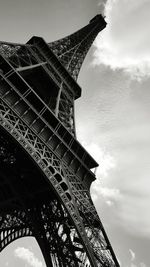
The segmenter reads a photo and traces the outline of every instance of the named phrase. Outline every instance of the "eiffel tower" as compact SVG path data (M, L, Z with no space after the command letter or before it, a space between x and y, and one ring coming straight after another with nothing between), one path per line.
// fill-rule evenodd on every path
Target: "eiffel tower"
M19 44L0 42L0 251L15 240L22 237L34 236L43 254L47 267L72 267L76 266L93 267L99 266L108 267L120 267L100 219L97 214L90 195L90 185L95 179L95 174L90 170L98 166L96 162L76 139L74 115L74 101L81 96L81 89L76 81L83 61L92 43L99 32L105 28L106 23L102 15L98 15L91 20L89 24L78 31L62 39L47 44L41 37L34 36L25 44Z

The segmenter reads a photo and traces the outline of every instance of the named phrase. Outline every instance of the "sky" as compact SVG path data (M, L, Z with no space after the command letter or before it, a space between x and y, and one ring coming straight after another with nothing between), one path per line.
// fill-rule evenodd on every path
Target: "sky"
M150 106L150 23L149 19L150 9L150 0L110 0L106 1L94 0L42 0L18 0L6 1L0 0L0 30L1 40L5 41L26 43L34 35L41 36L48 42L61 38L73 32L86 25L92 17L101 12L106 16L107 26L98 36L87 56L81 70L78 81L82 89L82 97L76 101L75 111L77 134L78 139L100 164L96 172L97 180L92 185L91 194L99 215L113 247L122 267L150 267L150 261L149 247L150 241L150 164L150 124L149 120ZM14 242L3 251L0 256L0 266L23 267L45 267L41 252L33 238L23 238Z

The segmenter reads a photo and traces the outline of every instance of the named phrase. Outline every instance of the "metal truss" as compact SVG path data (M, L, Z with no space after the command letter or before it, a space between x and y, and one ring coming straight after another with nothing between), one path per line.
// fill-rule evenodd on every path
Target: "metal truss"
M90 21L89 25L86 26L80 30L66 37L56 41L49 43L49 45L52 50L58 57L62 63L66 68L75 80L77 80L80 69L87 53L98 33L105 28L106 24L106 23L101 15L97 15L94 19Z
M111 253L111 246L108 250L109 245L105 238L102 234L102 226L99 220L92 202L86 188L73 172L71 172L70 168L66 165L55 155L53 150L32 130L24 121L24 120L18 117L10 106L5 102L4 97L1 101L0 108L0 123L22 146L34 160L38 165L48 179L51 185L61 200L62 203L66 209L73 222L77 232L85 247L91 266L103 266L104 262L106 262L107 266L116 266ZM99 237L97 234L99 231ZM96 238L97 242L94 242ZM96 248L93 247L96 245Z
M93 204L89 191L91 183L95 178L90 169L97 164L76 140L74 116L74 100L80 96L81 90L74 80L76 79L85 56L91 44L98 32L104 28L106 24L102 16L98 15L85 27L72 35L47 45L42 38L34 37L25 45L4 43L0 43L0 128L10 137L6 139L0 130L0 160L1 164L0 191L7 192L0 198L0 205L3 209L0 214L0 250L4 249L7 245L16 239L25 236L34 236L43 252L47 267L82 267L119 267L118 262ZM27 159L31 163L26 165L26 173L23 166ZM33 168L35 172L33 180L31 176ZM7 168L7 176L5 173Z
M13 213L0 216L0 251L1 251L7 246L11 243L19 238L25 237L28 236L33 236L33 234L30 226L29 228L25 222L26 221L25 219L26 213L24 212L13 212Z
M51 184L64 204L72 219L78 231L82 237L84 244L86 239L86 237L83 225L81 221L78 213L77 208L73 200L68 188L65 177L62 176L62 163L53 153L50 149L46 147L40 139L21 121L17 117L12 110L9 110L7 106L3 102L0 107L1 111L0 121L5 129L10 132L13 137L21 144L35 161L42 170L49 180Z
M49 96L47 104L51 110L60 120L69 131L75 136L74 108L74 96L68 85L65 81L62 81L61 72L60 74L54 65L49 61L48 57L41 48L31 44L22 45L16 44L6 43L0 42L0 53L5 60L10 64L12 68L5 74L5 78L9 79L8 78L16 71L22 75L26 72L31 70L35 70L41 68L45 71L50 78L52 78L55 83L59 89L57 94L54 96L51 95ZM3 72L3 63L0 63L1 67L1 72ZM42 40L45 45L47 44ZM50 53L50 48L49 51Z
M59 91L57 96L49 98L49 105L51 109L60 120L71 133L75 136L74 108L74 102L75 98L72 93L66 82L62 80L62 75L59 71L60 66L57 67L53 64L51 62L52 55L49 55L48 46L43 40L38 41L38 46L35 42L33 45L30 41L25 45L19 44L15 44L0 42L0 54L9 61L9 62L13 67L15 69L21 73L28 70L41 67L55 82L59 86ZM106 24L102 16L98 15L86 26L80 30L64 38L54 42L49 43L49 47L53 52L59 59L62 64L68 71L75 80L77 79L79 72L85 57L95 38L99 32L105 28ZM12 74L12 71L7 73L8 76Z

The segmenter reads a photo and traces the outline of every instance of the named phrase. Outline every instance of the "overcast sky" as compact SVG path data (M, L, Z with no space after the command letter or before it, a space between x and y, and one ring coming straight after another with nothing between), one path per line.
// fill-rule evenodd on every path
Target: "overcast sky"
M4 1L0 0L0 30L1 40L26 43L32 35L42 36L48 42L58 39L75 31L88 23L91 18L101 11L106 15L107 26L105 30L99 34L83 65L78 81L82 88L82 97L76 101L76 125L78 138L97 160L101 166L97 169L97 181L93 183L91 191L93 199L110 240L122 267L150 267L149 249L150 245L150 171L150 124L149 120L150 108L150 23L149 19L150 13L150 0L110 0L106 1L88 0L20 0ZM0 266L23 267L44 267L44 263L38 247L34 239L26 238L13 243L0 254Z

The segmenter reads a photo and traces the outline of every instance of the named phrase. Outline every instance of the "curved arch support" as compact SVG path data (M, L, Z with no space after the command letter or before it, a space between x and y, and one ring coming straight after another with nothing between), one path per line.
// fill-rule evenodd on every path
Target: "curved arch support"
M31 230L28 228L26 227L22 228L18 227L16 228L11 229L6 229L0 230L0 252L11 243L16 240L20 238L29 236L33 236L33 234Z

